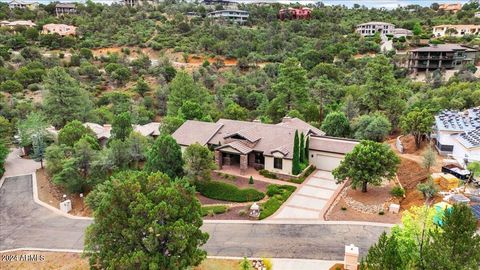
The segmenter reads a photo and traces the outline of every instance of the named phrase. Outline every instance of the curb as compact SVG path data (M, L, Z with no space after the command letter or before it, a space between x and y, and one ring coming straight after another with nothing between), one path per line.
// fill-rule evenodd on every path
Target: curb
M204 220L202 224L247 224L270 225L276 225L280 224L287 225L343 225L366 226L371 226L391 228L398 224L383 223L375 222L353 221L325 221L321 220L301 219L294 220L282 219L276 220L253 221L245 220Z

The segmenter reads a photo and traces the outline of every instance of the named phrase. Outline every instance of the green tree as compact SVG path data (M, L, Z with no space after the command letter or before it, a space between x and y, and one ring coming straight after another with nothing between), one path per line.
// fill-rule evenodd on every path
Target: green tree
M302 104L308 100L307 81L306 72L300 65L297 59L293 58L288 58L285 62L280 65L278 78L276 82L273 86L273 90L280 96L280 95L284 96L284 100L286 107L287 111L295 109L302 111Z
M9 120L2 116L0 116L0 141L2 141L6 144L7 144L11 141L12 133L12 125Z
M31 146L33 142L33 137L40 133L44 137L48 137L47 130L46 130L49 126L44 116L38 113L31 112L27 117L27 118L18 122L17 126L20 138L20 145L25 147L26 146Z
M380 142L384 141L390 132L392 128L392 126L388 119L384 115L380 113L364 115L354 119L352 126L354 131L354 138L361 140L370 140Z
M92 148L91 144L88 139L88 135L83 137L75 143L74 148L73 157L75 158L76 164L80 174L83 178L85 183L90 175L92 164L94 160L95 156L95 152Z
M298 130L295 131L294 140L293 153L292 170L292 174L296 175L300 173L301 167L300 169L300 165L299 152L300 154L299 147L299 141Z
M169 86L169 90L170 92L168 97L167 106L168 114L173 116L177 116L181 107L182 107L184 103L188 101L198 103L202 108L209 96L209 95L205 88L199 86L194 82L192 77L187 73L183 71L177 73L175 77L171 82Z
M240 261L240 266L241 270L251 270L252 268L252 264L245 256L241 262Z
M307 136L305 144L305 151L304 149L305 155L305 162L308 163L309 159L309 152L310 136Z
M148 84L144 79L145 78L141 77L137 80L137 83L135 87L135 91L141 95L142 97L148 92L151 90Z
M41 166L42 170L43 168L43 161L44 159L47 146L45 135L44 133L40 132L33 135L32 140L33 156L32 154L33 159L40 162Z
M92 131L88 128L84 126L81 122L77 120L73 120L65 125L59 132L58 135L58 143L60 144L64 144L68 146L73 147L76 142L80 140L84 135L88 134L92 134Z
M367 192L367 185L370 184L377 186L381 184L385 180L391 180L395 175L400 161L396 154L391 149L388 145L371 141L361 141L352 151L346 155L343 161L341 161L340 166L334 169L332 173L337 183L349 179L352 184L352 188L362 187L362 192Z
M86 184L79 171L77 167L77 161L73 158L68 158L62 161L62 167L60 171L52 177L52 182L57 185L59 185L66 189L70 193L75 193L84 192L86 189Z
M216 163L215 165L213 154L208 148L197 143L195 143L187 147L184 153L184 158L185 162L184 169L187 179L194 181L210 181L211 177L212 170L216 168Z
M427 242L425 249L424 264L426 270L477 270L480 264L480 236L476 234L476 220L469 206L465 204L456 204L450 209L445 211L441 228L436 228L432 234L431 241Z
M195 196L195 190L184 180L171 181L167 175L160 173L149 174L145 172L123 172L113 176L107 181L96 188L87 198L88 205L92 208L95 221L87 228L85 240L85 254L89 257L90 265L108 269L130 269L134 268L145 269L178 270L198 265L206 256L206 252L198 248L207 242L208 234L199 230L202 224L201 207Z
M430 174L431 167L435 166L436 165L437 155L434 149L430 146L429 146L423 155L422 160L422 165L428 172Z
M14 93L20 92L24 89L22 85L18 81L14 80L8 80L0 84L0 91L9 93L13 94Z
M364 260L362 260L360 267L361 270L395 270L402 269L403 264L399 255L397 240L395 234L388 236L384 231L380 237L377 243L370 247L368 251L367 255Z
M369 61L366 67L365 76L366 76L365 93L363 96L363 102L369 111L377 111L386 109L388 104L391 99L397 96L396 86L396 82L393 71L393 66L385 55L380 55Z
M170 135L174 133L185 121L186 120L181 117L173 116L165 116L167 117L163 118L162 124L159 129L161 134L166 134Z
M137 169L139 168L139 163L144 160L145 160L147 151L149 144L149 140L144 136L137 132L131 132L128 138L128 142L131 159L133 160L134 164L134 168Z
M232 102L226 107L223 113L224 113L224 117L227 119L240 120L244 121L247 120L248 116L248 111L246 108L242 107L236 103Z
M430 132L434 121L434 118L431 112L426 109L415 108L401 118L401 127L403 132L407 134L414 136L416 148L419 149L421 144L422 136Z
M344 113L340 112L330 112L326 117L321 126L321 130L325 132L327 136L342 137L348 137L350 133L350 125L348 120Z
M55 67L47 72L44 81L46 93L44 104L45 111L50 122L56 127L62 127L72 120L79 120L84 122L87 114L92 105L90 100L86 91L81 88L78 82L69 75L63 68Z
M305 163L305 137L303 131L300 135L299 150L299 159L300 163Z
M123 141L127 139L130 134L133 130L131 116L129 112L124 112L120 114L115 116L112 125L111 134L111 138L121 140Z
M180 109L178 115L182 118L189 120L200 120L204 118L205 116L205 112L201 105L197 102L189 100L188 100L183 103L183 104Z
M156 139L153 145L147 155L147 158L145 166L145 170L148 172L162 172L169 176L171 179L175 179L179 177L183 176L183 167L184 163L180 147L172 136L168 135L162 135Z
M108 145L108 157L111 161L113 166L112 168L118 170L122 170L128 168L132 160L132 157L130 153L130 149L129 144L127 141L123 141L118 139L110 139Z
M4 175L3 174L5 171L4 164L9 152L9 150L5 143L6 142L0 141L0 175Z

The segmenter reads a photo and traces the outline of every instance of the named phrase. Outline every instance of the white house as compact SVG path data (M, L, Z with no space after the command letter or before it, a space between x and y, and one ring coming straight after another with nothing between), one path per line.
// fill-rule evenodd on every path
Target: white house
M439 113L435 118L434 134L431 135L435 140L436 147L440 154L449 156L456 160L461 164L465 165L465 163L475 161L480 161L480 107L475 107L462 112L456 111L450 111L446 110Z
M357 25L356 30L356 32L363 36L369 36L377 34L375 33L379 33L382 35L393 35L394 33L395 25L391 24L392 23L380 22L366 22L368 23L364 23Z
M480 25L439 25L433 27L433 35L436 37L450 36L455 37L461 37L467 35L479 35L480 33Z

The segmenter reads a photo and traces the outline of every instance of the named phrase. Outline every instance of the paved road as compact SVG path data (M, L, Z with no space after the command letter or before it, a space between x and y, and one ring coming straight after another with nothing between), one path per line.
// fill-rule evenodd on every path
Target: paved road
M383 227L359 225L305 224L278 224L244 223L235 224L225 223L207 223L201 228L210 234L210 239L204 247L210 256L234 256L290 258L316 259L327 260L343 260L344 244L354 243L359 246L363 252L374 242L385 228ZM83 249L83 242L84 230L91 221L87 220L75 220L60 216L33 202L31 175L7 178L0 190L0 250L28 247L33 248Z

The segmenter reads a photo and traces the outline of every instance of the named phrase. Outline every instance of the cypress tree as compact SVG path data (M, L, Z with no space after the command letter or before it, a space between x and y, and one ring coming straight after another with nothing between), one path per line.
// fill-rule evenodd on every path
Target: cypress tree
M296 175L300 172L299 155L299 140L298 131L295 131L294 144L293 155L292 168L292 172L295 176Z
M309 137L306 138L304 153L305 155L305 162L308 163L309 159Z
M300 163L304 163L305 159L305 137L303 131L300 136L300 144L299 151L300 149L299 156Z

